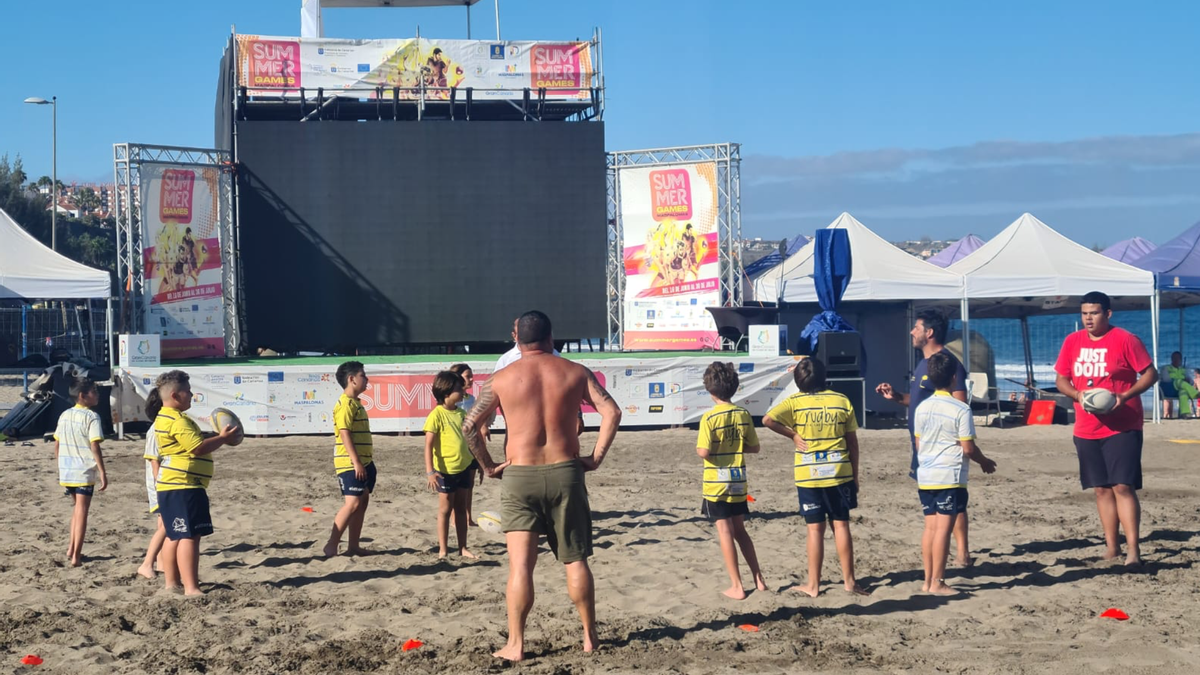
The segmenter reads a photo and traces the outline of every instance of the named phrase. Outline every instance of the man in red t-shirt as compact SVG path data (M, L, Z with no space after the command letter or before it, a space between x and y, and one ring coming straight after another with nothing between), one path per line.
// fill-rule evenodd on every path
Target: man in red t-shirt
M1081 299L1081 314L1084 330L1073 332L1065 339L1055 367L1057 390L1076 401L1074 439L1079 461L1082 488L1094 490L1107 548L1104 559L1112 559L1119 555L1118 523L1124 530L1127 544L1126 565L1140 565L1139 537L1140 509L1137 492L1142 486L1141 456L1144 413L1140 395L1154 385L1158 376L1152 360L1140 339L1127 331L1111 325L1111 304L1108 295L1091 291ZM1117 404L1108 414L1094 414L1084 411L1080 402L1082 392L1095 388L1104 388L1116 394Z

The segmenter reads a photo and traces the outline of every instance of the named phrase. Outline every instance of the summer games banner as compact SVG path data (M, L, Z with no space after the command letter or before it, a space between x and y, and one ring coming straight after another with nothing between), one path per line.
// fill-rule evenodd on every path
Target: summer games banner
M619 171L620 210L622 219L624 262L626 278L624 305L624 350L687 350L719 347L716 324L705 307L720 305L717 216L716 165L711 162L683 166L624 168Z
M225 355L224 336L221 250L218 237L218 171L214 168L145 163L141 166L142 232L144 267L145 332L160 334L162 358L171 359Z
M237 39L238 59L237 70L238 84L248 88L249 95L298 95L301 87L314 96L320 87L326 95L337 95L342 90L353 89L355 97L371 97L374 93L361 91L381 87L387 88L386 97L392 97L391 88L400 88L399 96L404 99L423 98L449 100L449 87L474 88L473 97L489 99L521 99L525 89L547 88L546 97L551 100L588 100L593 73L589 43L498 42L416 39L360 40L239 35Z
M215 407L226 407L237 413L249 435L332 434L331 412L341 392L334 379L336 364L279 368L223 365L188 368L194 395L190 416L205 421ZM623 358L578 360L593 371L623 409L622 428L695 423L713 404L703 385L703 374L713 357L647 359ZM451 364L447 363L366 364L370 384L362 399L375 432L419 431L435 403L431 388L436 372ZM733 361L739 373L740 388L733 400L758 417L795 390L791 374L796 360L792 357L742 358ZM168 368L126 368L120 370L120 412L123 422L144 421L144 401L155 378ZM489 375L495 361L469 362L475 375L475 395ZM599 415L585 406L585 420L589 426L599 425ZM502 416L496 426L504 427Z

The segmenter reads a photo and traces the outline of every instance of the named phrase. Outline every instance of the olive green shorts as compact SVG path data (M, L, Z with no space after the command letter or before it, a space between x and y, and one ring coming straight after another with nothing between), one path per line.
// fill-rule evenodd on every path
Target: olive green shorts
M533 466L510 466L505 469L501 483L502 527L505 532L528 531L546 535L549 545L559 562L568 563L583 560L592 555L592 522L585 481L585 471L577 459L554 464Z

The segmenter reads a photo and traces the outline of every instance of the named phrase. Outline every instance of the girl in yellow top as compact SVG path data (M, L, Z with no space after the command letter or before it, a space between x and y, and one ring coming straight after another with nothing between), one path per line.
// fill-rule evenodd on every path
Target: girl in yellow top
M430 489L439 494L437 522L439 558L445 558L448 553L449 524L452 512L460 555L466 558L477 557L467 549L467 531L469 522L466 512L470 497L470 492L477 464L466 446L462 432L464 411L457 407L464 397L464 380L454 371L443 371L436 375L431 390L438 404L430 413L423 428L426 435L424 455L427 481Z
M213 462L209 455L235 437L235 427L227 426L216 436L204 438L195 422L185 414L193 402L189 375L178 369L162 374L147 399L147 407L161 406L153 424L152 432L157 435L161 459L156 486L160 517L165 527L167 540L162 548L165 582L167 590L183 589L186 595L200 595L198 572L198 558L201 537L213 533L207 489L213 474Z
M744 453L758 453L760 446L751 416L746 410L729 402L740 386L738 375L732 364L713 362L704 373L704 385L716 406L702 417L695 451L704 461L702 514L715 522L724 562L732 585L722 595L737 600L745 599L746 595L740 575L737 551L739 546L749 566L757 589L765 592L767 588L759 567L753 543L744 525L744 517L748 515L746 475Z

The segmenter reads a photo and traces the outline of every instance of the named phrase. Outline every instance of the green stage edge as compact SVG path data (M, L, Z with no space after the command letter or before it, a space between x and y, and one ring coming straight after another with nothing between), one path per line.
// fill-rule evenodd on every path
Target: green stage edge
M465 354L443 355L431 354L427 355L362 356L278 357L261 357L202 359L174 361L164 361L164 366L187 368L231 366L244 366L251 367L339 365L345 361L356 360L364 364L431 363L493 362L499 359L500 355L492 354ZM710 352L678 351L673 352L575 352L564 354L565 358L572 360L698 358L711 358L715 361L749 358L748 352Z

